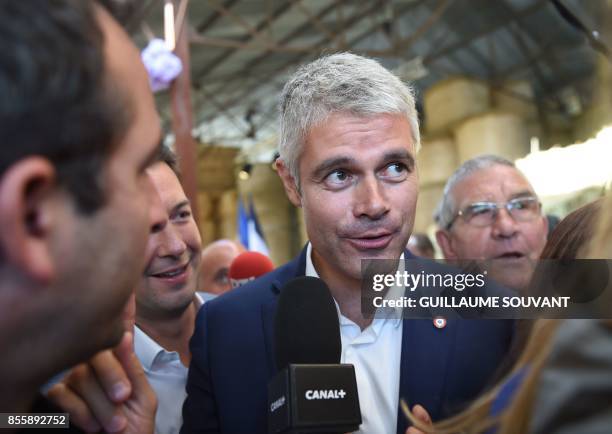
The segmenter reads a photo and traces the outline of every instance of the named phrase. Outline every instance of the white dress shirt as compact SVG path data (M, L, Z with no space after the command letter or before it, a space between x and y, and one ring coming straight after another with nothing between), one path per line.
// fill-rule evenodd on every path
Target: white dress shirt
M393 315L394 318L374 319L370 325L362 331L359 326L342 314L336 301L338 311L342 346L341 363L354 364L359 397L360 408L363 422L356 434L392 434L396 432L397 424L399 392L400 366L403 322L400 315ZM306 269L305 276L319 277L311 259L312 249L310 242L307 248ZM402 254L399 264L400 272L405 268Z
M169 352L152 339L136 325L134 331L134 351L141 363L147 378L157 397L158 405L155 422L155 434L178 434L182 424L182 407L186 397L185 388L189 369L181 363L179 353L175 351ZM203 299L196 293L197 302L200 307Z

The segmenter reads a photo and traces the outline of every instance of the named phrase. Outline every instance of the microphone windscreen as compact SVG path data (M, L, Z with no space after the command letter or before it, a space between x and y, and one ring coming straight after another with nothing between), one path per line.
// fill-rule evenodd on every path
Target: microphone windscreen
M277 367L280 371L290 364L340 364L341 350L341 344L338 314L335 304L328 287L321 279L304 276L295 279L287 283L280 292L275 319L275 352Z
M232 262L229 269L229 278L237 280L256 278L274 270L274 266L271 260L267 256L255 251L247 251L238 255Z

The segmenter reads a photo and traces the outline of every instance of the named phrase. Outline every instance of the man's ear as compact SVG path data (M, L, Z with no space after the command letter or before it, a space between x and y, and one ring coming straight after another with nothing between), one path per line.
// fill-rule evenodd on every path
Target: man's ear
M283 160L279 158L276 161L276 168L282 182L287 195L292 204L297 207L301 207L301 196L298 190L297 185L294 178L290 173L288 168Z
M442 229L438 229L435 234L437 242L441 249L443 253L444 258L448 260L453 260L458 258L454 251L452 247L451 236L449 232Z
M47 284L53 279L54 271L54 265L48 243L48 235L52 220L52 210L48 200L50 195L56 189L56 174L53 165L47 160L41 157L28 157L10 166L0 178L0 248L5 262L18 269L28 277L42 284Z

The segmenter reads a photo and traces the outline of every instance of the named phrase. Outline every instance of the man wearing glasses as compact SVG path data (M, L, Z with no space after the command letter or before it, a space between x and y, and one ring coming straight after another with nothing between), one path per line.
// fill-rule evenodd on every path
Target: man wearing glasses
M535 264L546 242L548 222L541 211L541 205L530 183L513 163L503 158L491 155L483 155L467 161L460 166L449 179L444 189L443 198L435 215L439 228L435 236L447 260L485 260L491 277L504 286L520 291L528 284Z

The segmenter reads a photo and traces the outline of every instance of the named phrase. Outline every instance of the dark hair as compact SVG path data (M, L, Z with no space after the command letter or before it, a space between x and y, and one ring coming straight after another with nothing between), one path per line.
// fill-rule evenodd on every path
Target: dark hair
M417 248L423 252L430 252L433 256L434 252L434 247L431 241L427 235L422 233L412 233L411 238L414 242Z
M130 110L106 71L103 48L103 35L97 19L93 0L36 0L20 1L0 0L0 137L3 143L0 149L0 176L13 164L27 156L40 155L52 162L57 171L58 182L72 194L79 210L85 213L92 213L104 203L102 171L104 163L124 134L130 121Z
M129 27L134 25L134 17L136 16L139 6L140 0L96 0L97 3L101 5L129 32Z
M175 174L180 180L180 168L177 154L175 152L170 146L164 145L159 146L158 159L160 161L166 163Z

